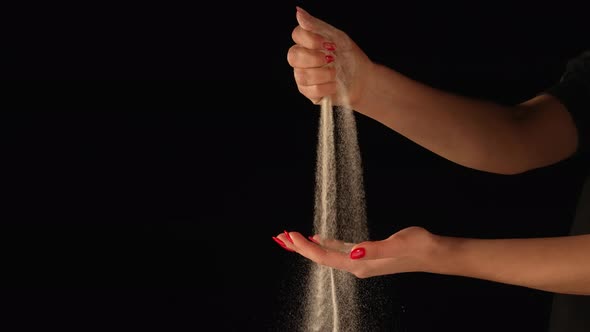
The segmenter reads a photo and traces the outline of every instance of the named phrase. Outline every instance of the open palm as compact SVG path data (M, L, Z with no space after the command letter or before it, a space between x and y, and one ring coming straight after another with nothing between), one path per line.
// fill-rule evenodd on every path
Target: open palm
M434 236L424 228L418 227L409 227L398 232L383 241L368 241L356 244L352 244L333 239L322 239L316 235L308 239L298 232L284 232L273 239L286 249L297 253L318 264L349 272L360 278L366 278L383 275L407 272L415 272L422 271L422 263L420 257L425 257L433 247Z

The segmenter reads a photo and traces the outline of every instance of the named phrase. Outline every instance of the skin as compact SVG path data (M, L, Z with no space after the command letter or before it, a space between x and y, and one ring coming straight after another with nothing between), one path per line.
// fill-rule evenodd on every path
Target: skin
M455 163L478 170L501 174L516 174L553 164L568 158L574 154L578 145L577 129L567 109L555 98L547 94L542 94L516 105L508 106L456 95L435 89L404 76L394 70L373 62L345 33L297 8L297 26L291 34L295 44L288 50L287 61L293 68L295 81L301 94L317 105L324 96L329 96L335 104L344 104L392 129L425 148ZM420 227L409 227L382 241L368 241L352 246L333 239L321 239L316 235L310 241L297 232L284 232L275 237L284 248L297 253L319 264L350 272L360 278L407 272L424 272L471 277L558 293L590 295L590 262L587 257L590 247L590 235L547 238L486 240L438 236ZM326 55L331 55L335 61L327 61Z

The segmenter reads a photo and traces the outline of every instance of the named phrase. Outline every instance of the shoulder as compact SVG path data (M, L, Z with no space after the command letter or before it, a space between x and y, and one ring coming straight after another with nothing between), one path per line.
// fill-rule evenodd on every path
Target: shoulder
M586 107L585 111L588 112L587 108L590 104L590 49L569 60L560 81L546 91L558 99L567 107L569 111L576 111L580 108L585 106Z
M528 168L535 168L552 164L576 155L586 158L590 157L590 50L568 60L560 80L533 98L518 105L517 110L519 141L523 146L523 154L528 163Z
M572 58L568 61L560 80L544 92L556 98L564 107L571 117L577 130L578 142L578 152L584 152L584 155L590 156L590 50L587 50Z
M570 60L567 65L566 70L563 76L561 81L573 79L579 79L584 80L586 84L590 84L590 50L587 50L576 57Z

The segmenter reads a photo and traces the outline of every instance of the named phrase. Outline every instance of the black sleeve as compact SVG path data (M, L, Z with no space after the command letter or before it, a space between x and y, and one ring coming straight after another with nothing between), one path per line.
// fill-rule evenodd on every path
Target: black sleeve
M557 98L567 109L570 113L575 123L578 133L578 153L584 154L587 158L590 154L590 51L586 51L568 62L566 69L559 82L550 88L545 92Z

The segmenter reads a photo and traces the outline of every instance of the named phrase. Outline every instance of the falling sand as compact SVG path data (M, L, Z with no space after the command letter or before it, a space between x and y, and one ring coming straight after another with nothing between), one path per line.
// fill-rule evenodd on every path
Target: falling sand
M351 244L365 241L368 237L366 222L365 203L360 152L358 146L356 125L354 113L351 109L344 107L333 107L329 98L323 98L321 105L321 111L317 150L316 182L314 227L313 231L323 239L339 239ZM304 331L359 331L359 311L357 279L353 274L313 263L310 267L308 283L309 290L305 308L306 323L304 327Z

